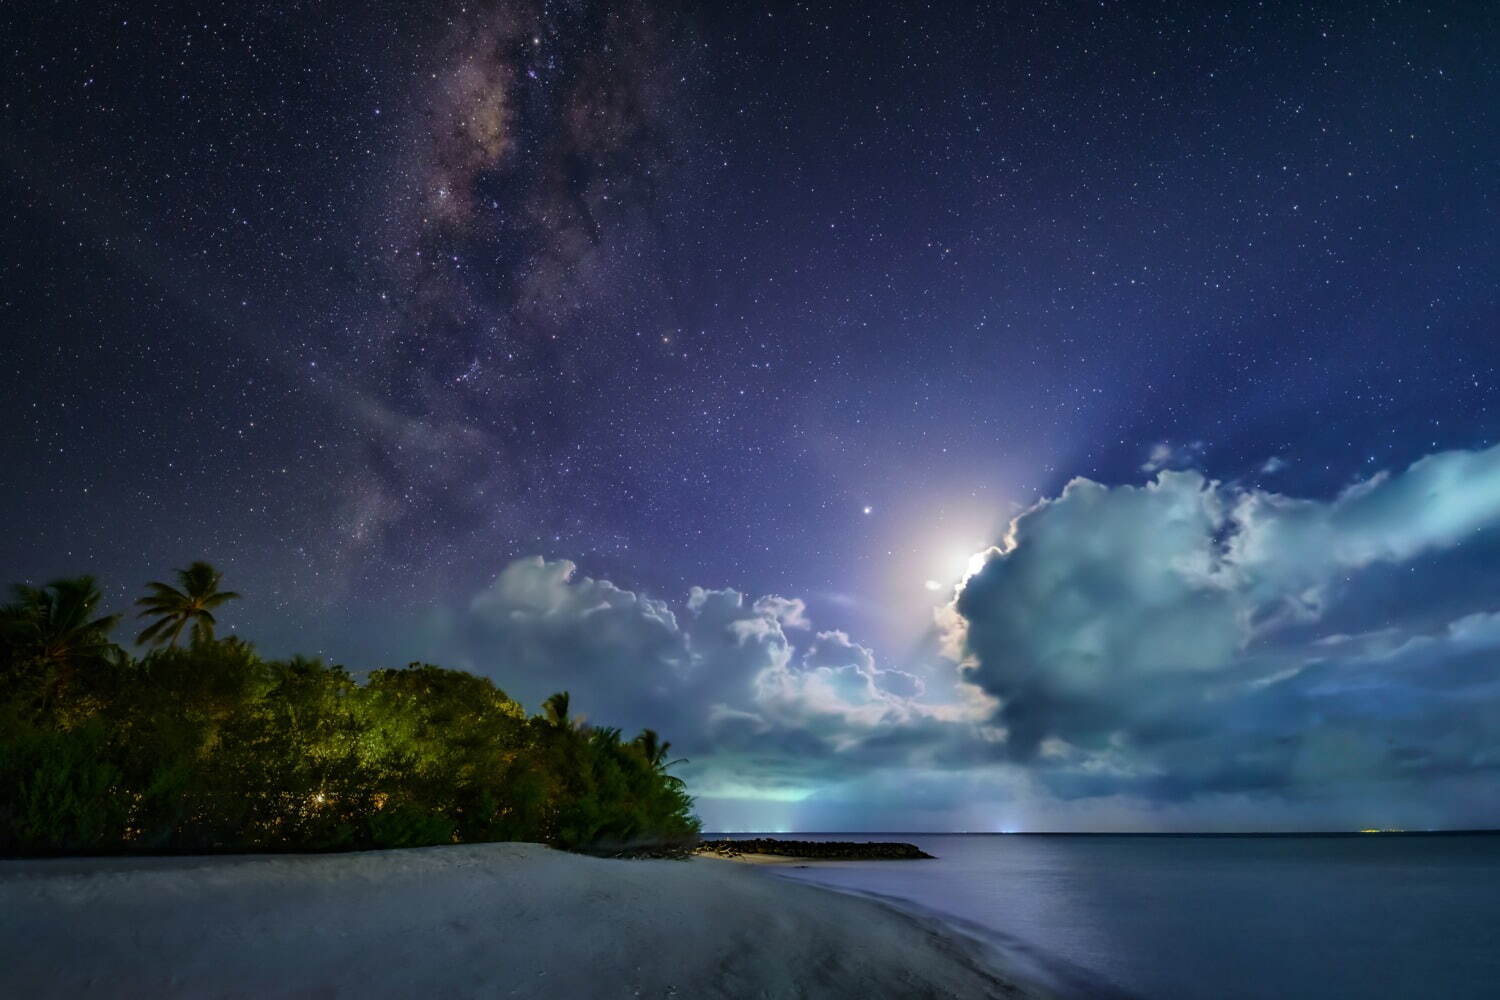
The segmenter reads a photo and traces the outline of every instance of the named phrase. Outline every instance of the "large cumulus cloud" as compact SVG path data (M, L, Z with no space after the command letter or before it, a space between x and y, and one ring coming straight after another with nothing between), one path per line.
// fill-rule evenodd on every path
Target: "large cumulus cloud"
M997 699L1004 755L1041 775L1063 796L1101 796L1125 792L1160 801L1228 791L1294 795L1330 787L1482 775L1498 763L1493 747L1500 732L1500 657L1494 616L1478 608L1434 629L1398 619L1364 635L1320 634L1318 624L1358 593L1359 575L1380 566L1404 567L1415 606L1436 557L1476 546L1500 523L1500 449L1430 455L1399 474L1379 474L1326 501L1293 498L1211 481L1194 472L1163 471L1148 485L1109 487L1083 479L1023 514L958 594L945 622L964 679ZM1493 590L1472 599L1498 603Z
M1500 593L1488 567L1500 564L1500 449L1430 455L1403 471L1362 480L1329 500L1302 499L1214 481L1193 470L1160 469L1146 485L1109 486L1081 479L1020 515L938 618L942 655L887 664L868 643L819 623L797 597L698 587L669 600L584 575L570 561L515 560L443 626L467 666L493 674L509 692L533 706L553 690L571 689L577 711L602 724L659 729L692 759L684 770L711 826L779 828L1197 828L1480 825L1500 818Z

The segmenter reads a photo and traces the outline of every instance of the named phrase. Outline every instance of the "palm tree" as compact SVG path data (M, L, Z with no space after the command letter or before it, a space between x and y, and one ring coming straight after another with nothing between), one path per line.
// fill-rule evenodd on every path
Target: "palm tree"
M634 742L650 765L654 768L659 768L665 759L666 754L670 747L670 741L661 741L659 735L655 730L648 728L643 730L636 738Z
M635 739L634 743L653 770L659 773L664 773L666 769L676 764L688 762L686 757L668 761L667 758L671 745L670 741L662 741L655 730L646 727ZM675 776L663 775L673 782L682 783Z
M616 727L591 727L588 732L588 737L595 746L602 749L613 749L621 745L621 730Z
M176 574L180 589L157 581L148 583L149 594L135 602L143 609L137 617L157 619L137 636L137 644L167 644L175 646L184 628L191 624L193 642L211 641L216 620L210 611L229 600L240 598L238 593L218 590L223 574L204 561L196 561L185 569L177 570Z
M60 690L66 688L78 670L114 662L121 651L108 637L121 615L95 616L102 596L92 576L55 580L40 589L18 584L14 589L17 601L0 609L0 633L16 660L40 666L44 672L44 703Z
M569 718L570 696L568 692L564 691L555 693L545 700L543 704L543 713L548 723L554 728L559 730L570 728L572 722Z

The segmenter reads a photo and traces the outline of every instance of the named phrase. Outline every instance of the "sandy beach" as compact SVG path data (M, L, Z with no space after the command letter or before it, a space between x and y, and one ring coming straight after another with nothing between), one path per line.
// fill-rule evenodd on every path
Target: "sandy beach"
M75 859L0 862L0 995L33 997L659 997L698 998L1034 996L1007 979L976 943L933 922L874 902L780 879L752 866L701 857L688 861L616 861L577 856L530 844L486 844L358 854L193 858Z

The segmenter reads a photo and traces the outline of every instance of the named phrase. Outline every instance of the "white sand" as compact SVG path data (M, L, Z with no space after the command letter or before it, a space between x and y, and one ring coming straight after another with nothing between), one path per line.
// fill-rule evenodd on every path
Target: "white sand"
M492 844L356 854L203 858L85 859L0 862L0 996L307 997L654 997L701 998L1022 996L989 967L978 945L918 916L722 861L613 861L576 856L528 844Z

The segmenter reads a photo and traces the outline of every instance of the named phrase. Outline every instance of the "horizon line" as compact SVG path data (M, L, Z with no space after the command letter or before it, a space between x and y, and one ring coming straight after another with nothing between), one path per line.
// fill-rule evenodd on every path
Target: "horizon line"
M719 836L758 836L768 838L792 836L893 836L1081 836L1182 837L1327 837L1500 835L1500 828L1408 829L1370 829L1357 830L1267 831L976 831L955 830L929 831L901 830L808 830L786 831L745 830L729 831L707 831L700 833L700 840Z

